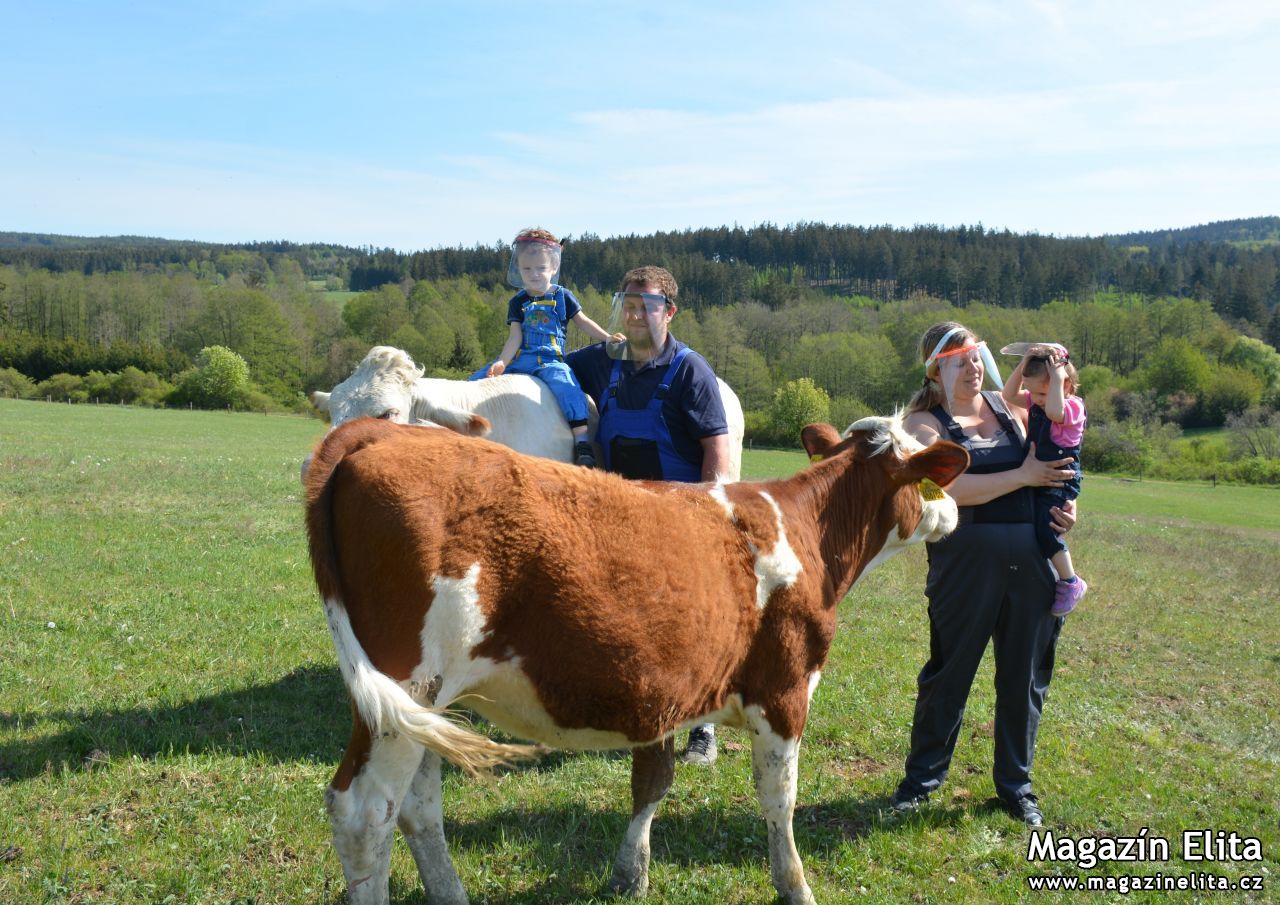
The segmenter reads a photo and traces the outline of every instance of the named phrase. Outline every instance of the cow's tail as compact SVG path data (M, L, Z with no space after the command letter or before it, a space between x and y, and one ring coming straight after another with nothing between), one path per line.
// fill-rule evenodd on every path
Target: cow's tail
M332 493L333 477L345 457L382 440L399 428L387 422L361 418L330 433L316 450L306 477L306 521L313 569L336 650L341 673L358 713L375 736L394 732L413 739L473 775L537 755L542 750L537 746L498 743L464 726L439 709L421 705L393 679L376 669L355 633L344 604L333 532Z

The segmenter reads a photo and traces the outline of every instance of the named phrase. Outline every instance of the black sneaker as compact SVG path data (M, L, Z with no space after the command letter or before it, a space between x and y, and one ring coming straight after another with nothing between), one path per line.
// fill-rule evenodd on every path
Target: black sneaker
M1044 822L1044 815L1038 804L1038 800L1034 794L1029 793L1012 802L1005 801L1006 806L1013 817L1022 821L1029 826L1036 827L1042 826Z
M718 755L716 740L713 731L703 726L696 726L690 731L686 748L681 754L679 758L681 762L707 766L711 766L716 762Z
M595 465L595 452L590 443L585 440L581 440L573 445L573 465L580 465L586 469L594 469Z
M574 460L576 465L588 468L597 468L597 463L592 445L588 442L582 441L575 443L574 452Z
M928 801L930 795L929 791L916 790L900 785L895 791L891 799L891 807L894 812L900 814L906 814L915 812Z

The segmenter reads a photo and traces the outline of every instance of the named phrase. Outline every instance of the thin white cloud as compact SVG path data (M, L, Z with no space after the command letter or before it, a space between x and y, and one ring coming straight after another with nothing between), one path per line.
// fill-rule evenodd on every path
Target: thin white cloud
M1114 3L1100 0L924 0L908 25L894 5L801 2L771 12L762 4L690 6L662 1L643 8L579 3L564 12L565 45L580 48L554 70L551 109L536 111L509 84L514 50L497 39L491 12L378 3L357 24L369 34L411 17L445 52L478 43L430 71L431 55L343 53L327 47L281 61L266 52L225 65L216 50L263 39L263 21L293 18L311 28L324 19L309 0L270 0L208 29L214 36L193 44L162 37L187 33L177 12L150 38L161 50L97 69L123 70L95 99L119 134L107 135L65 112L84 102L83 75L54 88L53 53L30 52L1 72L48 95L15 95L10 127L0 138L0 194L8 219L0 228L68 232L135 232L214 239L279 237L413 248L491 240L533 222L567 233L612 234L735 222L975 222L1052 232L1093 232L1130 228L1157 211L1173 226L1219 216L1250 215L1280 197L1273 160L1280 160L1280 118L1271 114L1280 85L1280 3L1241 0ZM235 142L168 140L195 135L239 135ZM322 11L344 11L356 0L316 0Z

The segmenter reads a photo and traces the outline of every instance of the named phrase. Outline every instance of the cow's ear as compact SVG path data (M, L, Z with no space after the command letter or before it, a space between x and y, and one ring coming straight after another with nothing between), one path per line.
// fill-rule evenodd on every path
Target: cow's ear
M912 483L927 479L942 487L947 486L965 471L969 465L969 454L964 448L950 441L939 440L923 450L912 455L907 461L898 476L899 484Z
M804 427L801 432L801 442L809 456L811 461L818 461L827 456L832 448L840 443L842 439L838 431L831 424L815 423Z
M329 399L331 394L327 392L317 391L313 391L310 395L310 399L316 409L322 412L329 413Z

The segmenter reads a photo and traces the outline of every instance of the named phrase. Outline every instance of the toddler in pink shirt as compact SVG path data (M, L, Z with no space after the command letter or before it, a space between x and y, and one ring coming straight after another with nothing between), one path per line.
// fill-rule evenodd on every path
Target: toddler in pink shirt
M1052 461L1071 457L1074 476L1060 487L1036 488L1036 534L1045 556L1050 559L1059 578L1051 611L1056 617L1072 612L1087 590L1087 583L1076 574L1070 553L1060 535L1052 528L1049 510L1077 497L1081 488L1080 452L1086 418L1083 400L1074 394L1078 384L1078 376L1065 348L1056 344L1036 344L1030 347L1003 387L1002 394L1007 405L1024 415L1029 441L1035 443L1037 460Z

